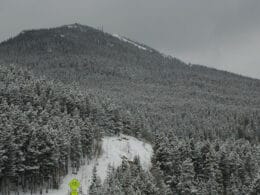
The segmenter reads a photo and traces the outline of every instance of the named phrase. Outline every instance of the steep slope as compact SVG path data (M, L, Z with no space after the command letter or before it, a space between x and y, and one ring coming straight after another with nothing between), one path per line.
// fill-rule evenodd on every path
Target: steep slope
M119 116L124 115L130 121L136 121L136 134L141 129L146 129L155 133L162 131L172 131L182 137L191 137L202 139L221 137L245 138L251 141L257 141L260 130L260 81L221 71L197 65L186 64L176 58L168 57L147 46L118 35L112 35L87 26L75 24L51 29L45 29L25 31L13 38L0 44L0 58L3 63L14 63L28 67L38 74L67 83L77 82L84 89L88 89L100 97L109 98L120 108Z

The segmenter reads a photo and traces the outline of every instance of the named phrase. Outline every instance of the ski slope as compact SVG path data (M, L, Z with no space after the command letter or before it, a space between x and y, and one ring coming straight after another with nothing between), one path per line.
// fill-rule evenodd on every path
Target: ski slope
M69 174L64 178L61 185L59 190L50 190L48 194L44 192L43 194L54 195L69 195L69 188L68 183L74 178L78 179L81 184L82 194L85 195L87 194L89 186L91 185L92 171L95 165L97 166L97 174L101 177L102 183L105 179L107 174L107 168L109 164L115 166L113 167L118 167L122 161L122 157L125 157L132 161L135 156L139 156L142 165L145 170L149 169L151 165L151 158L153 153L152 146L149 144L139 140L133 137L124 135L113 137L104 137L102 140L102 152L100 156L88 162L87 158L85 161L85 165L81 166L81 167L77 175L72 174L70 169ZM20 195L30 195L30 192L24 193L20 192Z

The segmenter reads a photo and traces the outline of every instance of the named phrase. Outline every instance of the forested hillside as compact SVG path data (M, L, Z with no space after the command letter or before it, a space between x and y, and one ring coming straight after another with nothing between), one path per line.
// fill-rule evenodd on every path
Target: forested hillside
M28 67L38 75L44 75L49 78L68 83L76 83L80 85L81 89L90 91L99 97L108 98L126 114L130 112L135 121L139 121L144 125L142 129L146 129L153 133L164 131L172 131L180 137L195 137L199 139L213 139L217 137L226 138L245 138L251 141L258 141L260 134L260 116L259 112L260 106L260 81L240 76L230 73L190 64L186 64L175 58L165 56L150 47L129 40L123 37L112 35L90 27L76 24L50 29L30 30L24 31L17 36L6 41L0 45L0 59L6 63L14 63Z
M68 169L71 167L77 171L81 165L82 160L86 158L91 159L94 153L98 152L100 147L99 141L105 133L109 135L117 128L127 129L131 129L131 123L123 122L113 113L116 112L115 108L107 109L106 103L100 101L89 94L80 92L76 86L66 86L60 83L55 83L42 78L36 78L29 72L18 67L12 66L0 66L0 172L0 178L1 184L0 191L4 194L11 190L17 189L30 190L34 192L40 189L58 188L61 179L68 173Z

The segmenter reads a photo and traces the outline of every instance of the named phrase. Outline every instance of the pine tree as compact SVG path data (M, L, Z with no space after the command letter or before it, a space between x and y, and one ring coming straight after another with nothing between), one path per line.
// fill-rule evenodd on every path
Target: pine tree
M101 184L101 180L99 176L97 174L97 166L95 165L93 169L92 176L92 182L89 188L89 194L92 195L100 195L98 194L102 195L100 193L102 185Z
M197 191L196 186L195 179L195 175L193 163L191 159L189 158L182 163L181 167L181 171L180 180L177 186L177 188L180 194L186 195L191 194L196 194Z

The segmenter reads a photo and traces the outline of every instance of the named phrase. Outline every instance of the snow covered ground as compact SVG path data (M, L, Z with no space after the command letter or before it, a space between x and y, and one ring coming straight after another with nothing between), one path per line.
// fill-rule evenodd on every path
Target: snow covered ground
M130 136L122 135L118 137L104 137L102 145L102 153L99 157L94 159L89 162L88 163L86 159L86 164L81 167L77 175L73 175L71 172L64 178L59 190L53 190L49 191L48 195L69 195L69 188L68 184L73 178L77 178L80 181L82 189L84 195L87 194L88 189L91 183L92 171L95 165L97 166L97 173L100 177L103 182L106 177L107 173L107 168L109 164L117 167L121 164L123 156L128 158L129 160L133 160L134 156L139 156L142 165L144 169L148 169L151 165L151 158L153 153L152 146L149 144ZM30 193L20 193L20 195L30 195Z
M139 48L139 49L146 50L147 50L147 48L140 45L134 42L119 35L115 34L113 34L113 36L123 41L131 44Z

